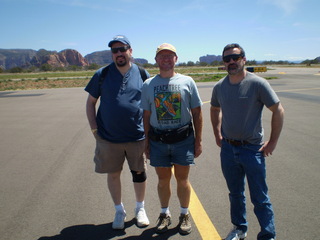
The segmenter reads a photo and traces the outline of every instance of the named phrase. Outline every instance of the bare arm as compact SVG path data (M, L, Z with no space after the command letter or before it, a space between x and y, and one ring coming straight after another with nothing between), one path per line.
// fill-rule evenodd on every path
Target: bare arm
M92 96L89 94L87 99L86 106L86 113L89 124L92 131L94 135L97 134L96 128L97 130L96 115L96 107L97 99Z
M147 158L150 159L150 153L149 142L149 138L148 134L150 129L150 122L151 112L146 110L144 110L143 114L143 118L144 130L146 138L145 149L145 153Z
M264 156L268 156L272 154L275 149L280 136L281 131L283 126L284 116L284 110L280 102L276 104L275 104L268 108L271 112L272 110L271 128L271 132L270 136L269 141L266 141L262 147L259 150L264 152Z
M221 125L222 117L220 108L218 107L211 106L210 111L211 122L212 124L214 135L215 135L216 143L220 148L221 146L221 142L222 138L221 131Z
M202 133L203 123L202 112L201 107L198 107L191 109L193 120L195 132L195 158L197 158L202 152L202 143L201 145L202 139Z

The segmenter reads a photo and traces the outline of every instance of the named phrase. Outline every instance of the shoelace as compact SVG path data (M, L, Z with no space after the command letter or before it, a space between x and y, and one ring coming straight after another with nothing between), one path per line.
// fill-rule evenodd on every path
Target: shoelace
M168 215L166 216L159 216L158 221L157 219L157 223L164 224L164 223L169 221L169 216Z
M187 220L188 222L189 216L190 215L185 215L181 217L180 218L181 225L186 224Z

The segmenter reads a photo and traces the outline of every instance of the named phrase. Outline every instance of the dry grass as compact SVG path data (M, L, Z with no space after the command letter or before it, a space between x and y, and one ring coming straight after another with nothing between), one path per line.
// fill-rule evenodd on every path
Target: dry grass
M90 80L92 75L94 74L94 71L84 71L80 72L63 72L33 73L11 74L0 74L0 91L26 90L33 89L63 88L85 87ZM216 67L180 67L175 70L182 74L190 75L194 80L198 82L209 81L216 81L222 78L226 74L219 73ZM153 76L158 73L158 68L150 68L152 69L147 69L151 76Z
M17 80L19 81L12 80L0 81L0 91L24 90L33 89L38 89L59 88L65 88L80 87L84 87L88 83L88 79L77 79L73 78L75 79L66 79L60 80L56 79L56 80L51 79L47 80Z

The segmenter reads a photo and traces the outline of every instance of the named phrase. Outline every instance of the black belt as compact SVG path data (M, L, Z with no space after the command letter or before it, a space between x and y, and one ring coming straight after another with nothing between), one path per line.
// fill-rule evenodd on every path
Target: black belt
M182 141L183 140L187 138L193 131L192 123L190 121L190 123L181 127L176 129L162 130L157 129L150 126L149 137L152 140L157 142L160 141L167 144L171 144Z
M248 141L242 140L244 141L237 140L233 140L224 138L225 141L230 144L234 146L240 146L250 144Z

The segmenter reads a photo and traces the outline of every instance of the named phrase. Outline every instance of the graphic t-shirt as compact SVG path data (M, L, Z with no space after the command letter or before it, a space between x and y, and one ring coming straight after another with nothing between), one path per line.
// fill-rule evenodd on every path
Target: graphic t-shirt
M201 106L202 104L195 82L192 78L181 74L177 74L170 78L163 78L158 75L146 81L143 86L142 92L141 105L144 110L151 111L151 116L150 123L154 128L161 129L173 129L188 124L191 120L191 109Z

